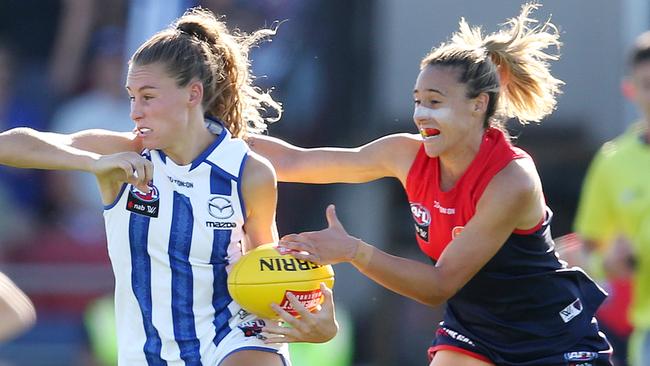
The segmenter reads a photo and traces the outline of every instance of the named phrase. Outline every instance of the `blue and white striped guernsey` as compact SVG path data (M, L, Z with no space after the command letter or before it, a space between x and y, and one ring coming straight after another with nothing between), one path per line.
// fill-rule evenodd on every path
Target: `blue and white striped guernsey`
M227 274L231 266L240 256L245 210L241 194L241 174L249 149L244 141L232 138L226 129L222 128L213 144L190 165L178 166L161 151L155 150L144 153L154 164L153 193L145 194L125 185L113 204L104 208L109 253L115 276L115 297L119 361L119 365L216 365L221 356L216 347L235 325L229 322L232 318L244 318L238 305L232 301L227 290Z

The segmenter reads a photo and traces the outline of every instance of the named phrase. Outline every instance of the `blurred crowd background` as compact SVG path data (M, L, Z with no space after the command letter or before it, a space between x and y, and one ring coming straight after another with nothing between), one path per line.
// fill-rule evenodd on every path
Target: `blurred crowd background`
M303 146L355 146L391 132L416 132L412 122L412 89L421 57L455 31L461 17L489 32L519 12L522 1L440 0L222 0L200 1L174 0L0 0L0 131L19 126L62 132L96 128L131 131L128 97L123 87L128 57L140 43L190 7L199 4L225 16L228 25L248 32L281 22L276 37L252 51L252 67L261 88L273 88L273 96L284 104L283 119L270 127L270 134ZM39 316L37 326L15 341L0 346L0 365L102 365L89 336L94 330L103 335L111 329L92 319L97 302L112 291L113 281L106 248L101 204L93 176L78 173L17 170L0 167L0 268L32 297ZM550 207L554 210L553 236L570 233L581 184L589 161L600 144L620 133L635 119L635 112L620 93L619 84L625 73L626 51L636 35L650 27L650 6L646 0L541 0L543 7L535 14L537 19L551 18L560 28L563 43L561 59L553 64L553 74L566 82L555 113L541 124L523 127L510 123L518 144L536 159ZM335 303L351 320L343 325L350 334L351 365L426 365L426 351L441 313L396 295L363 278L349 265L336 265ZM336 203L339 216L351 233L392 253L426 261L417 250L407 201L397 181L383 180L367 184L318 186L280 184L278 220L280 234L323 228L326 224L324 213L327 203Z

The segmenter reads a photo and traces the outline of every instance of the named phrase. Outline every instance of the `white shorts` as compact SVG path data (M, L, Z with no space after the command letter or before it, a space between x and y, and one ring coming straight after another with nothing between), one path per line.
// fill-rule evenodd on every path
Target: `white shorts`
M268 344L264 343L264 337L260 335L261 328L269 321L247 313L243 310L241 310L232 317L229 322L231 330L219 343L217 347L217 360L216 365L218 366L231 354L239 351L248 350L254 350L275 353L280 355L285 366L291 366L288 343L282 344L278 343L272 344Z

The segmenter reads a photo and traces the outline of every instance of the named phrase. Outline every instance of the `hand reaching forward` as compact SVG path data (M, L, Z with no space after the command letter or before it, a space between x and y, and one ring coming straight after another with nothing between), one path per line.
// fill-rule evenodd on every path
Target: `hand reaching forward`
M352 261L357 253L361 240L349 235L336 216L335 205L329 205L326 210L326 216L328 223L328 228L318 231L299 233L301 234L290 234L281 238L279 242L279 246L291 249L299 253L292 253L296 258L310 261L321 265Z
M265 343L284 343L299 342L322 343L326 342L333 338L338 332L338 325L336 321L334 307L332 291L325 284L321 283L320 287L324 297L324 302L319 310L315 312L309 312L291 293L286 295L293 308L300 314L300 318L294 317L276 304L271 305L276 312L290 327L274 324L269 324L263 328L263 332L266 333L266 337Z
M134 152L123 152L119 153L100 156L93 164L91 172L97 176L101 180L116 182L125 182L133 185L142 192L149 192L148 184L153 178L153 165L149 160Z

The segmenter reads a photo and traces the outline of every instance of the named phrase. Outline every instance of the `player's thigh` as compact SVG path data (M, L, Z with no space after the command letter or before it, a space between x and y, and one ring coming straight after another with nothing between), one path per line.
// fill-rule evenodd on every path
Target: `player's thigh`
M486 362L462 353L446 350L441 350L436 352L429 366L494 366L494 364Z
M276 366L286 366L280 354L272 352L268 352L257 350L242 350L230 354L219 366L236 366L253 365Z

